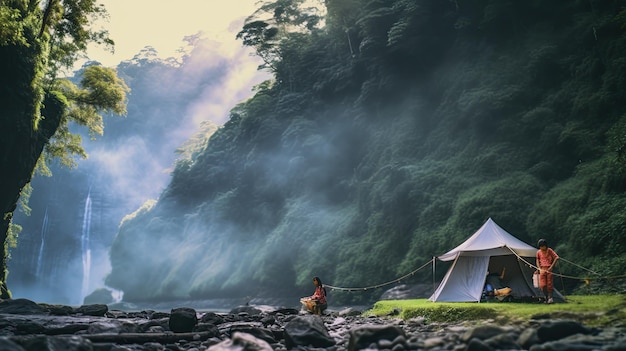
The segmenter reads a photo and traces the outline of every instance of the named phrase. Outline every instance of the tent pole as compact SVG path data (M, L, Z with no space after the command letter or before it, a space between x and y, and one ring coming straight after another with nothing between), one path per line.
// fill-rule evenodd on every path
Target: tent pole
M437 257L433 256L432 265L432 274L433 288L433 292L434 292L436 288L435 277L435 262L436 258Z

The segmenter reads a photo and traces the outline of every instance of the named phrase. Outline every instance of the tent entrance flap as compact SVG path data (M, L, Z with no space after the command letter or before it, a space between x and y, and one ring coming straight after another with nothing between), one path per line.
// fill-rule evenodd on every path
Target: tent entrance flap
M437 289L429 299L431 301L454 302L476 302L480 301L481 296L489 263L489 256L462 256L458 255L456 259Z

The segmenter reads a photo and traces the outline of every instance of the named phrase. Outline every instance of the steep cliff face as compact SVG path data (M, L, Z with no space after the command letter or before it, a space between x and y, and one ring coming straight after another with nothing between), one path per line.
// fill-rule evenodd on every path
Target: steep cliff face
M233 109L229 120L212 136L206 148L191 159L178 163L171 182L157 202L148 204L123 221L110 252L113 269L106 282L124 292L127 300L294 294L308 288L313 275L334 286L366 286L394 278L413 269L462 241L489 217L530 245L545 236L561 252L591 266L602 261L615 271L623 270L626 249L623 213L615 210L626 205L624 159L626 116L621 102L626 97L625 24L626 13L620 1L598 2L579 1L533 2L483 1L479 2L400 1L329 3L325 28L286 35L279 44L281 57L274 64L274 83L260 86L254 97ZM339 298L354 303L367 297L347 295ZM414 279L428 281L430 272L420 272Z

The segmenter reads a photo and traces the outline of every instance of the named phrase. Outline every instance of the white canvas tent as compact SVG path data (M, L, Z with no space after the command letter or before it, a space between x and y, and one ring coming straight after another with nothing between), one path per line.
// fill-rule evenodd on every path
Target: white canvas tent
M437 258L443 261L454 261L452 265L438 287L429 299L431 301L462 302L479 302L481 297L488 272L495 272L499 273L506 267L505 281L507 286L513 289L512 297L529 297L542 296L541 292L533 287L532 280L533 269L524 262L518 259L518 255L534 265L537 249L525 243L508 233L489 218L479 230L457 247ZM562 296L555 290L554 295L555 300L562 300Z

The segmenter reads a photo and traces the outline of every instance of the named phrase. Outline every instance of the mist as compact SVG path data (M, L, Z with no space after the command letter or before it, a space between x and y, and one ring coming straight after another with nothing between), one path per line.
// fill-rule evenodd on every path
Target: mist
M124 299L131 302L229 299L231 303L275 299L294 302L303 294L310 294L312 276L320 276L330 284L336 279L337 267L332 263L348 259L340 248L348 243L348 238L342 238L347 232L361 237L366 227L355 222L359 211L355 204L356 184L349 183L368 148L362 146L367 140L367 131L358 127L348 116L354 111L340 108L308 109L305 115L283 123L278 123L282 113L288 114L305 101L283 101L286 111L273 116L247 114L238 117L236 110L227 124L216 132L206 148L194 160L191 166L177 168L170 184L157 203L126 218L111 249L113 268L106 282L111 286L124 291ZM254 123L256 118L263 118L263 125L244 138L240 126ZM355 279L340 282L354 286L366 283ZM245 104L254 107L263 96L258 96ZM320 123L317 118L326 118L327 123Z
M205 38L196 41L186 56L177 60L161 58L152 49L146 48L150 55L139 53L134 59L120 63L118 73L132 89L128 97L128 116L104 116L105 134L93 140L84 133L83 144L89 159L78 161L77 169L71 170L52 164L53 177L36 176L32 182L34 190L29 203L33 213L28 217L21 211L16 211L14 222L23 226L16 248L11 249L9 282L14 296L50 303L82 304L84 297L97 289L105 287L104 278L110 272L109 251L122 218L152 199L157 199L171 178L170 174L179 155L176 151L189 139L214 124L213 130L225 121L231 108L251 94L252 87L266 78L263 73L257 71L258 61L245 47L233 48ZM75 132L82 133L86 132L75 127Z

